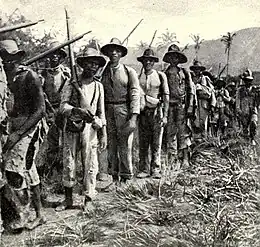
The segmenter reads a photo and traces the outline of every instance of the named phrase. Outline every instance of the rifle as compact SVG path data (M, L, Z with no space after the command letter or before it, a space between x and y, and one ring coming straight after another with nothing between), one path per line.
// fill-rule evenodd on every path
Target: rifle
M44 21L44 19L40 19L42 20L39 20L35 22L31 22L19 24L13 25L14 26L4 27L0 28L0 34L2 33L14 31L14 30L23 28L32 26Z
M227 66L227 63L220 72L218 76L218 79L220 79L221 74L224 72Z
M137 28L141 23L143 20L142 18L138 23L127 36L123 41L122 43L123 45L125 41L128 41L128 39L131 35Z
M23 63L23 65L27 66L43 58L44 58L50 54L64 47L69 45L70 44L75 42L82 38L87 34L91 32L92 31L89 31L84 33L80 35L79 35L74 38L52 48L28 60Z
M155 38L157 31L156 29L154 33L151 41L148 48L151 48L153 42ZM143 72L143 68L144 70L143 66L142 66L139 76L139 80Z
M79 95L81 94L81 91L78 89L82 86L80 81L79 81L75 59L73 50L71 46L71 44L69 44L68 47L69 51L70 65L71 72L72 74L71 79L71 83L74 88L75 88ZM70 27L68 11L67 11L65 7L66 24L67 30L67 37L69 41L70 39ZM90 116L89 117L93 119L94 118L94 114L92 113L90 108L85 110L88 112L86 113Z

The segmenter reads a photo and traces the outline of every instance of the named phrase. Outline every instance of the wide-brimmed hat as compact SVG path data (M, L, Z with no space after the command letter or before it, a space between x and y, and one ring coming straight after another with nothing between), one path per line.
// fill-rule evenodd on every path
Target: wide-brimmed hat
M54 53L59 53L64 59L67 55L66 50L63 48L62 48L58 49L58 50L54 52L49 55L50 56ZM49 49L51 49L61 44L57 41L55 41L53 42L49 45Z
M137 61L142 62L143 62L144 59L151 59L155 61L155 62L159 62L159 58L155 56L155 52L150 48L147 48L144 52L142 56L138 57L137 56Z
M254 79L252 71L249 69L248 69L242 74L241 78L244 80L249 80L249 81Z
M199 61L195 60L194 59L193 64L194 65L190 66L190 70L195 71L193 70L198 70L205 71L206 69L206 67L202 65L203 64Z
M228 83L226 87L236 87L236 83L232 81Z
M101 46L101 51L104 55L108 56L108 52L111 48L115 48L121 50L122 53L122 57L126 56L128 51L126 47L122 45L121 41L117 38L112 38L109 44L107 44L102 47Z
M209 77L212 82L216 80L218 77L209 71L207 70L206 70L202 72L202 74L208 77Z
M94 59L98 61L100 66L101 67L105 66L106 62L105 58L99 54L99 53L96 49L89 47L87 47L82 51L76 59L76 63L77 62L79 66L83 67L83 62L90 59Z
M0 41L0 55L2 58L6 57L10 57L14 60L18 60L22 58L26 53L25 51L18 48L17 43L13 40L4 40Z
M226 82L224 78L219 78L215 81L215 85L217 86L220 86L225 87L226 86Z
M168 52L164 55L163 60L164 62L169 63L170 63L170 57L173 56L177 56L179 60L179 63L186 63L188 60L184 53L180 51L180 49L176 44L172 44L170 47L169 45Z

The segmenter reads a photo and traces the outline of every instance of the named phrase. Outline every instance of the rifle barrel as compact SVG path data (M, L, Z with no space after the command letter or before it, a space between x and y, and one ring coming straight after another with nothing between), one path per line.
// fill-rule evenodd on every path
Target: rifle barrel
M122 44L124 44L124 43L131 35L133 33L143 20L142 18L138 23L127 36L123 41Z
M79 35L74 38L63 43L44 52L24 62L23 65L27 66L35 62L36 61L41 59L56 51L77 41L85 36L85 35L90 33L92 31L89 31L84 33L80 35Z
M38 24L39 22L43 22L44 20L42 19L40 20L35 22L31 22L20 24L15 25L7 27L0 28L0 33L3 33L12 31L18 29L24 28Z

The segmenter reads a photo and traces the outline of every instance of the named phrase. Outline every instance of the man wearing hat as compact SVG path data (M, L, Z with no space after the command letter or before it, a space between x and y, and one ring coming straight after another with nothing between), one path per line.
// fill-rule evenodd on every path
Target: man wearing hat
M193 64L194 65L190 66L190 70L194 73L192 79L195 84L196 89L197 105L196 109L195 116L196 117L193 123L193 127L194 139L196 141L201 141L206 137L209 130L209 128L208 124L210 115L216 104L216 100L214 92L214 87L209 77L204 75L203 76L203 71L207 70L206 69L201 63L201 62L194 60Z
M7 182L11 192L8 192L8 197L14 204L18 212L18 216L10 225L10 229L20 229L26 227L31 229L45 222L44 218L41 214L40 189L40 182L35 163L35 156L37 151L40 128L41 128L41 121L45 113L45 106L44 95L40 79L37 74L27 67L20 65L26 51L19 50L14 40L4 40L0 42L0 55L3 60L5 71L7 75L9 88L14 97L14 106L9 118L10 128L10 134L3 148L3 160ZM33 205L36 212L36 219L32 222L28 224L28 214L30 203L30 198L32 199ZM29 196L32 191L32 198Z
M79 85L75 82L67 82L61 95L60 113L65 117L65 123L63 129L63 183L65 190L65 203L58 207L57 211L68 209L73 207L73 202L72 193L73 187L76 181L76 159L78 155L81 155L83 170L83 188L85 199L84 203L86 207L88 201L90 201L94 199L96 195L96 176L98 172L98 150L103 151L106 147L107 143L106 124L104 100L104 93L102 84L94 77L99 68L104 66L106 62L104 57L100 56L97 50L93 48L87 47L76 59L77 64L83 69L83 71L79 79ZM69 128L69 120L73 120L76 124L82 121L82 126L78 132Z
M230 97L230 101L226 104L225 111L225 115L227 116L228 120L228 129L233 130L231 129L236 130L236 115L235 111L236 105L236 83L233 81L232 81L227 84L226 88L228 91Z
M7 81L6 76L2 62L1 56L0 58L0 160L1 164L3 162L2 151L2 146L8 133L7 132L7 117L8 117L6 104L8 88L7 87ZM1 235L3 231L4 230L2 225L3 223L2 221L1 208L2 192L6 183L1 168L0 173L0 238L1 240Z
M46 67L44 71L43 69L42 75L44 79L43 82L43 89L46 95L47 101L51 104L48 104L49 107L46 106L47 114L47 122L49 126L47 137L48 144L47 153L47 162L48 172L51 167L56 167L58 173L62 172L62 166L60 154L60 132L55 123L55 115L58 110L60 106L61 94L63 90L65 83L69 81L71 76L70 73L70 69L66 67L62 64L67 55L64 48L61 48L48 56L49 63L48 63L50 67ZM50 49L60 44L57 42L52 42L50 45Z
M225 133L225 130L227 126L227 118L225 114L225 110L226 106L230 101L231 99L228 90L224 87L226 87L226 81L222 78L220 78L216 80L215 91L216 101L216 105L213 112L213 118L211 122L213 126L213 135L218 136L220 130L222 135L226 134Z
M136 71L132 68L119 62L121 58L127 55L127 48L123 46L117 38L113 38L110 43L105 45L101 48L101 52L109 58L109 62L104 71L102 78L102 83L104 87L106 112L108 137L108 167L109 173L113 178L113 182L109 188L113 189L119 180L120 178L122 183L133 178L132 150L134 131L137 126L137 117L140 112L140 87L138 77Z
M163 61L170 64L165 73L167 77L168 81L170 95L169 96L169 106L168 121L166 129L166 146L168 155L167 159L169 164L172 168L179 169L179 157L182 161L182 167L186 169L189 165L189 147L191 144L191 131L189 125L189 119L192 118L194 110L195 90L194 84L193 84L190 73L185 69L179 67L179 64L187 63L187 58L177 45L173 44L168 48L168 52L163 56Z
M141 94L144 101L144 106L140 113L139 122L139 155L140 159L139 172L137 175L138 178L144 178L152 175L153 178L161 178L161 150L163 131L167 121L169 102L169 89L166 75L162 72L153 69L154 64L160 60L155 55L153 49L147 48L144 52L143 56L137 58L137 61L141 62L145 72L141 74L139 78L142 91ZM151 149L151 165L149 162L149 146Z
M236 98L236 110L238 119L240 122L242 126L243 135L250 138L252 144L255 145L255 138L258 119L258 105L257 100L258 93L254 86L252 84L254 78L250 69L248 69L240 76L244 84L239 87L237 91Z

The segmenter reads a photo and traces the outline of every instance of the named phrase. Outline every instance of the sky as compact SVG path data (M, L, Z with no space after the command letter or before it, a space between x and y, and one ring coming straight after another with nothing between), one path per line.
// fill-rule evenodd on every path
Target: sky
M193 44L190 34L198 34L204 39L215 39L219 38L228 31L234 31L245 28L260 26L260 0L176 0L141 0L45 0L39 1L33 0L0 0L2 12L10 14L17 8L30 20L45 19L45 22L38 25L32 28L34 31L53 30L58 33L57 38L60 42L66 40L66 33L64 7L68 10L72 23L71 28L72 33L76 35L91 30L93 31L85 39L96 37L103 43L108 43L113 36L123 40L138 22L143 18L143 21L138 28L131 36L129 40L128 46L136 46L141 40L150 44L154 31L157 30L157 36L153 44L159 43L159 35L167 30L176 33L180 45Z

